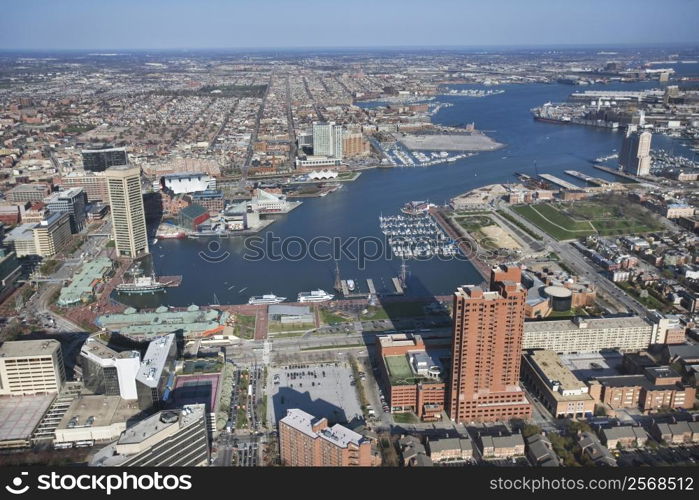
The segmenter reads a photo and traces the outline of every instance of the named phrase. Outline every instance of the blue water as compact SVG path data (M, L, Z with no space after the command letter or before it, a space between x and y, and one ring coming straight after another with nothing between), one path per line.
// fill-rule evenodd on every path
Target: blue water
M576 184L582 183L564 174L564 170L573 169L603 178L613 177L592 167L591 161L619 149L622 138L621 132L582 126L549 124L533 121L529 110L548 101L563 102L571 92L596 86L577 87L555 84L499 85L506 93L483 98L472 98L461 96L442 96L438 100L455 103L452 107L442 109L434 118L435 122L447 125L459 125L474 121L478 128L507 146L501 149L445 165L413 168L376 169L363 172L357 181L347 184L339 191L322 198L305 199L302 205L291 213L281 217L268 229L271 235L280 238L298 237L308 241L320 235L343 238L369 236L382 237L378 225L379 214L396 214L404 203L413 200L427 200L440 204L456 195L482 185L516 181L515 172L534 174L536 164L539 173L551 173ZM160 275L183 275L183 284L157 299L134 304L153 306L157 301L176 306L214 303L214 293L219 303L246 303L249 296L271 292L295 300L298 292L321 288L331 292L334 281L334 261L316 261L309 257L298 261L246 261L245 238L239 237L228 240L220 240L209 249L211 240L172 240L159 242L151 248L156 273ZM410 275L408 292L412 295L449 294L460 284L480 282L481 278L471 264L463 260L418 262L411 259L408 263ZM360 288L366 292L365 278L373 278L377 288L390 288L390 277L398 275L401 261L386 259L367 263L364 269L359 269L358 263L344 258L339 263L342 278L359 280ZM629 90L655 87L657 83L607 84L601 88ZM671 139L656 135L653 139L653 147L672 148ZM202 251L214 259L223 258L221 263L207 262L198 255ZM679 153L685 149L675 141L674 152ZM461 88L485 88L464 84ZM299 245L290 245L290 251L296 251Z

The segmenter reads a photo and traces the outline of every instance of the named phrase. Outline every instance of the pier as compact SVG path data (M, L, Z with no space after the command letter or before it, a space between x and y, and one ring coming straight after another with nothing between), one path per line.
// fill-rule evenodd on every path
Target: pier
M368 289L370 294L375 295L376 295L376 290L373 281L373 279L368 279L366 280Z
M580 172L573 170L566 170L565 173L571 176L582 180L588 183L596 186L605 187L611 184L611 182L600 178L592 177Z
M167 287L172 287L172 288L180 286L182 282L182 275L176 276L161 276L157 279Z
M597 169L622 178L630 180L634 182L640 182L639 179L634 176L625 173L619 170L606 167L602 165L594 164L593 167Z
M396 294L401 295L405 294L402 286L398 277L393 277L392 280L394 286L396 291Z
M538 177L554 185L556 185L564 189L577 190L581 189L580 187L573 184L550 174L539 174Z

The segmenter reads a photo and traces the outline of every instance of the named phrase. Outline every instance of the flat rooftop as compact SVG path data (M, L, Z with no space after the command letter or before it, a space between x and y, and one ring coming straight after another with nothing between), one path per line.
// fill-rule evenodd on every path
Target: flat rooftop
M161 337L150 342L138 372L136 376L136 380L150 387L156 387L159 381L162 372L166 363L168 355L175 340L175 335L171 334L166 336Z
M29 439L37 426L49 408L56 396L55 394L49 395L37 395L17 397L0 397L0 442L14 440Z
M351 443L358 445L364 439L363 436L339 424L323 429L318 432L314 432L312 428L313 424L323 420L318 418L299 409L289 409L286 416L279 422L285 424L313 438L322 438L342 448L346 448Z
M124 400L119 396L91 395L86 395L78 397L73 401L63 417L57 428L62 429L69 428L69 422L76 417L76 425L72 428L78 428L87 426L88 419L92 416L93 420L90 427L97 427L108 426L114 423L125 422L141 412L136 401L130 401Z
M596 378L602 376L613 376L617 375L621 372L623 357L618 351L605 351L601 353L588 353L570 354L558 355L561 362L579 379L584 381L592 378Z
M411 335L403 333L399 333L395 334L383 335L377 336L382 348L411 346L416 346L423 343L420 335Z
M88 357L92 357L100 359L125 358L140 356L137 351L126 351L118 352L110 348L101 341L94 338L88 338L81 348L81 354L82 354Z
M149 312L138 312L127 310L123 313L115 314L109 314L98 317L96 321L98 325L126 335L152 335L172 332L179 330L186 332L201 332L216 328L225 321L225 315L214 309L210 309L203 311L194 306L185 311L158 310Z
M556 332L568 330L575 331L583 328L588 330L597 329L608 329L612 330L617 329L644 328L651 329L651 325L643 319L637 316L629 317L605 318L586 318L581 322L588 326L582 327L575 323L572 319L568 319L551 321L526 321L524 327L525 332L537 333L540 332Z
M204 405L188 405L179 410L165 410L157 413L141 421L124 431L118 441L119 445L139 443L168 427L175 425L181 428L186 427L204 417ZM173 422L162 422L160 417L164 414L169 414L171 413L177 414L177 419Z
M550 381L558 381L563 389L576 389L585 385L578 379L572 373L560 360L558 356L555 352L547 350L540 350L529 354L529 358L534 361L543 375Z
M40 340L6 341L0 347L0 357L6 358L25 357L43 356L52 355L52 353L60 348L60 342L53 339L44 339Z

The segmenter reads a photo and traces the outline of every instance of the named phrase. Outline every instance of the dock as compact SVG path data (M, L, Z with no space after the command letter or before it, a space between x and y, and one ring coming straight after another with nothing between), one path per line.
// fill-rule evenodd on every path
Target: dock
M177 287L181 284L183 277L180 275L176 276L159 276L158 281L162 283L167 287Z
M398 277L393 277L392 280L394 286L396 291L396 294L401 295L405 294L402 286Z
M580 187L573 184L550 174L539 174L538 177L554 185L556 185L564 189L577 190L581 189Z
M573 170L566 170L565 173L571 176L582 180L590 184L597 186L604 187L608 186L611 182L600 178L592 177L586 174Z
M641 182L637 177L627 174L619 170L606 167L602 165L594 164L593 167L597 169L622 178L630 180L634 182Z
M340 289L342 294L344 298L366 298L366 293L361 292L358 285L353 292L349 290L346 280L340 280ZM357 283L357 280L354 281Z
M347 297L349 294L349 290L347 285L346 280L341 280L340 284L341 286L341 291L344 297Z
M373 279L368 279L366 280L368 289L370 294L375 295L376 295L376 290L373 281Z

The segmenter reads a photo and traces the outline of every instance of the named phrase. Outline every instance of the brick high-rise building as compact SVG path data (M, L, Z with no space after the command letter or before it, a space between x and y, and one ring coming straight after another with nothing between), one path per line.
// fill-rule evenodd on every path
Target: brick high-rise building
M289 409L286 416L279 421L279 430L280 450L282 465L291 466L380 466L380 458L372 452L370 441L359 434L338 424L330 427L326 418L317 418L299 409Z
M451 419L458 422L507 420L513 418L528 418L531 414L531 407L519 384L526 292L520 283L521 271L514 266L493 269L491 277L491 291L474 286L459 287L454 295L453 312L452 368L448 401L448 412Z

